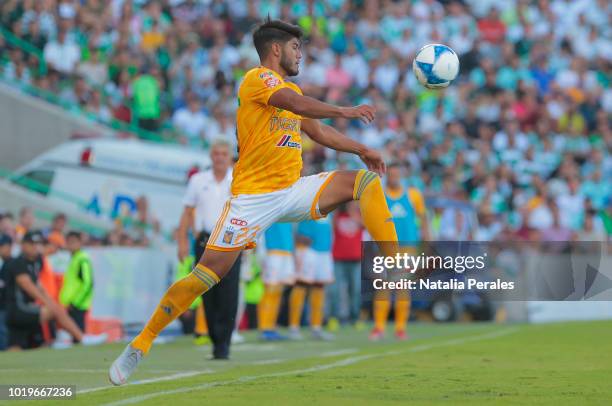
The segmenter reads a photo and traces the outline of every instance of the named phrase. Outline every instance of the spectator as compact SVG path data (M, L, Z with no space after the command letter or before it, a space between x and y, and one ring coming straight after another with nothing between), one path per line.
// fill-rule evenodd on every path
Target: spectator
M175 112L172 119L174 127L180 131L182 135L181 142L193 146L201 147L205 136L205 131L209 120L202 110L200 102L195 94L191 93L186 97L187 101L187 106L179 109Z
M6 273L8 268L8 264L12 259L12 241L11 237L5 234L0 234L0 351L7 349L8 335L6 321L6 283L7 278Z
M66 243L64 234L64 230L67 222L67 216L63 213L58 213L53 217L51 225L47 233L47 240L59 248L64 248Z
M541 230L540 235L540 240L548 242L567 242L572 241L574 236L571 230L567 227L563 225L560 216L560 209L555 205L551 205L552 219L552 224L548 227Z
M67 329L72 336L80 342L83 338L83 333L63 309L53 302L39 284L38 277L41 266L40 256L44 239L42 233L35 231L31 231L25 234L21 245L22 253L16 258L10 261L4 269L6 281L6 294L8 338L8 350L14 350L34 348L40 346L42 342L41 324L53 319L57 321L63 327ZM43 304L38 306L37 302Z
M601 224L597 222L598 218L596 216L594 212L587 212L584 218L584 225L583 229L577 232L576 239L579 241L607 241L606 233Z
M327 99L334 101L340 100L351 85L352 80L351 76L342 66L342 59L340 54L335 54L334 65L328 68L325 75L326 83L326 87L328 88Z
M333 237L332 254L334 261L334 282L327 289L327 300L330 305L330 316L338 321L355 323L359 320L361 299L360 298L361 286L360 265L363 228L358 205L350 201L346 206L341 208L333 217Z
M9 236L13 241L17 239L16 229L14 223L14 216L9 212L5 212L7 213L0 214L0 233Z
M612 241L612 198L608 198L606 209L602 210L599 215L603 224L604 229L607 236L607 241Z
M492 6L487 16L478 22L478 27L482 40L486 43L497 46L501 44L505 37L506 31L506 27L503 21L499 17L499 10Z
M19 212L19 219L18 223L15 227L15 231L16 241L20 242L25 234L33 227L34 223L34 216L32 208L26 206L22 208Z
M135 80L132 86L133 92L135 113L140 127L146 130L153 131L157 130L161 113L160 108L160 97L161 87L159 82L151 73L151 69L144 69L141 73Z
M75 73L84 78L91 86L102 86L106 84L108 80L108 69L107 64L100 60L100 51L92 45L89 46L89 58L79 63Z
M579 184L577 178L570 178L567 183L567 191L557 197L556 204L559 210L563 215L560 220L561 225L572 230L578 230L581 228L584 217L585 198L579 191Z
M90 256L82 250L82 235L78 232L72 231L67 234L66 242L66 246L71 255L70 262L64 276L63 285L59 295L60 303L67 308L68 313L81 330L85 332L85 317L92 304L94 283L92 266Z
M46 44L43 52L45 61L49 64L49 66L64 75L71 75L75 70L76 66L80 59L80 51L78 46L67 38L67 33L60 29L57 39Z

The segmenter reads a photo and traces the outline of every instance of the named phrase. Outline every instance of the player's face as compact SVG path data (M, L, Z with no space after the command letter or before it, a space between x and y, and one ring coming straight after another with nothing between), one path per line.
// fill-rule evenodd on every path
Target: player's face
M23 253L28 259L32 260L36 258L41 254L43 249L43 245L39 243L23 242L25 243L22 243L21 249Z
M72 252L76 251L80 249L80 241L79 239L74 237L71 237L67 239L66 243L66 247L68 250L68 251Z
M300 41L296 38L293 38L285 44L286 45L282 48L280 66L286 71L288 76L294 76L298 75L299 71L299 64L302 57Z
M214 169L221 171L226 171L230 167L231 163L231 158L229 149L225 147L221 146L217 146L211 149L211 158Z
M401 175L401 171L399 167L391 167L393 168L388 168L387 175L387 185L392 188L396 188L400 186Z

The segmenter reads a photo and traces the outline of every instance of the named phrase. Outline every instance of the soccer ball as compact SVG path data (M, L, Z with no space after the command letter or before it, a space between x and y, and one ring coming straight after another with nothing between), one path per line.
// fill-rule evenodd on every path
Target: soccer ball
M418 81L424 86L431 89L442 88L447 87L457 76L459 69L459 60L456 53L450 47L440 44L428 44L421 48L417 53L413 63L413 70Z

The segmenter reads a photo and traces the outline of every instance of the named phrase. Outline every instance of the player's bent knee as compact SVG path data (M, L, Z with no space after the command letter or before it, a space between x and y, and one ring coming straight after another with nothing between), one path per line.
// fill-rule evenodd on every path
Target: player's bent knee
M200 264L209 269L219 276L219 278L223 278L229 271L240 254L240 251L218 251L207 248L199 261Z
M359 170L355 179L354 187L353 192L353 200L360 200L363 193L369 186L378 184L382 186L381 178L378 174L372 171L363 169Z

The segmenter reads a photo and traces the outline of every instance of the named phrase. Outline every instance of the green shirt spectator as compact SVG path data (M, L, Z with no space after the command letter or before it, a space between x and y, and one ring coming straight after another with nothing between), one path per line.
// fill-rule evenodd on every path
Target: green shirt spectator
M90 258L88 254L82 251L81 247L82 243L82 238L80 232L70 231L66 237L66 248L71 252L71 260L65 273L62 288L60 292L59 299L61 304L67 307L69 315L75 322L81 330L85 331L85 314L91 307L93 299L93 287L94 283L93 276L93 271Z
M72 306L80 310L89 310L93 299L93 272L89 255L80 250L73 253L67 270L64 276L64 280L60 295L60 302L65 306Z
M157 120L160 116L160 87L156 78L148 74L142 74L133 82L134 108L136 116L140 119L150 119Z

